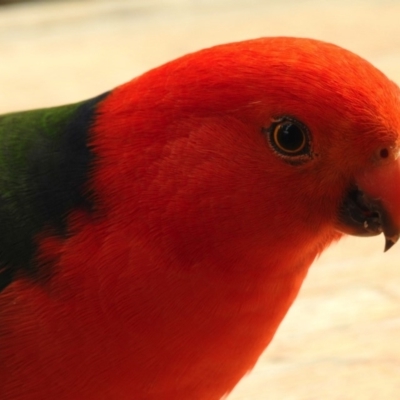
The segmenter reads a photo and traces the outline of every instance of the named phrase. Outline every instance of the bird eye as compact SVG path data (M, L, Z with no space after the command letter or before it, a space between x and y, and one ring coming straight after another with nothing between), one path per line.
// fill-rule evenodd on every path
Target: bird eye
M292 157L310 155L310 143L308 129L301 122L289 117L285 117L280 119L273 121L272 125L267 129L269 141L274 149L276 151L282 155L288 157Z

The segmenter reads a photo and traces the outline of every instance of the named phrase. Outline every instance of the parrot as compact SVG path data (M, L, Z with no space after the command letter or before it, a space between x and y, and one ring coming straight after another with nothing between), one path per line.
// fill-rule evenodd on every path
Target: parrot
M346 235L366 237L383 234L387 251L400 237L400 91L397 85L363 58L334 44L313 39L289 37L265 37L212 46L170 61L94 98L68 105L5 114L0 117L0 398L4 400L177 400L217 400L226 398L241 378L251 371L295 299L311 264L328 246Z

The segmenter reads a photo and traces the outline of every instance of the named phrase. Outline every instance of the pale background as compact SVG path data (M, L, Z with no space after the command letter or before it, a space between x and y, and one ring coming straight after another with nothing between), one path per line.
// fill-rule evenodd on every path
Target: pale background
M316 38L336 43L366 57L396 82L400 84L400 1L372 1L340 0L336 1L210 0L117 0L111 1L88 0L84 1L52 1L4 6L0 8L0 113L16 110L56 105L85 99L103 92L153 67L183 54L214 44L263 36L291 35ZM251 374L242 381L230 396L228 400L307 400L400 399L400 248L399 244L383 255L384 237L371 239L348 238L325 253L313 266L298 298L278 332L273 342Z

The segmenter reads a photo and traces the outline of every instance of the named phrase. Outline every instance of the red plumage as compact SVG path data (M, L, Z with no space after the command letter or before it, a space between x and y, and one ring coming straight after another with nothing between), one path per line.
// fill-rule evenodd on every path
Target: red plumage
M89 188L94 194L96 209L93 214L78 210L69 216L69 238L64 240L41 234L38 261L52 265L53 275L40 285L24 279L15 282L0 297L0 319L6 328L0 328L0 398L7 400L171 399L216 400L229 393L243 375L250 371L271 339L295 297L311 263L324 248L343 234L338 212L347 188L363 173L384 162L372 160L377 149L389 148L391 161L397 158L400 128L399 89L365 60L336 46L312 40L288 38L268 38L220 46L194 53L155 69L115 89L99 106L90 142L96 157ZM289 163L273 150L262 130L280 115L290 115L306 125L311 135L312 156L305 163ZM394 219L399 223L399 207Z

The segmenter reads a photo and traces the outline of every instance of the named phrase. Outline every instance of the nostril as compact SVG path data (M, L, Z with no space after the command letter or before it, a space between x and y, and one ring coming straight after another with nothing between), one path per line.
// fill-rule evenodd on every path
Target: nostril
M385 159L389 157L389 150L386 148L384 148L380 150L379 154L381 158Z

